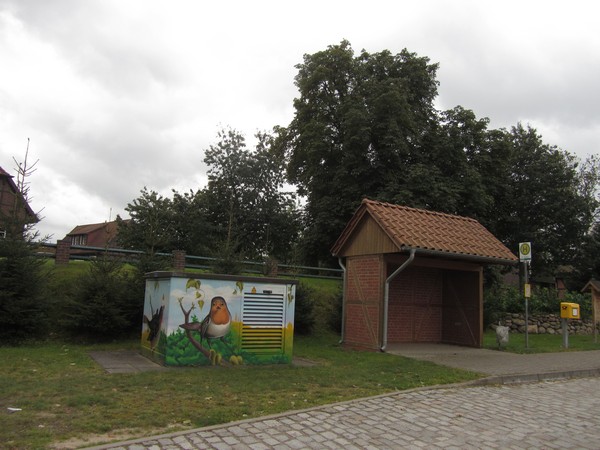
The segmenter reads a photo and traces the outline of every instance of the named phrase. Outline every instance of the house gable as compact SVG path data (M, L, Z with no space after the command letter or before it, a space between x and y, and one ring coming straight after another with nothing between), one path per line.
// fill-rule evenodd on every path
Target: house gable
M13 180L13 177L0 167L0 237L6 237L7 223L17 220L20 223L19 228L23 225L36 223L40 220L33 211L25 199L19 191L17 186ZM22 231L17 230L20 234Z
M353 232L345 242L343 248L339 251L346 256L354 256L376 254L396 253L400 251L398 247L390 238L380 226L370 215L366 214L361 219L356 225Z

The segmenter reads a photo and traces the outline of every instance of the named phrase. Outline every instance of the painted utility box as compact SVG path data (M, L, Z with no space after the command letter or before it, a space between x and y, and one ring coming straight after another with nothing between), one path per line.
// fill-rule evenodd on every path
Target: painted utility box
M179 272L153 272L146 275L145 300L141 340L142 350L145 355L164 365L174 366L264 364L290 363L292 359L294 324L295 293L297 281L280 279L209 274L195 274Z

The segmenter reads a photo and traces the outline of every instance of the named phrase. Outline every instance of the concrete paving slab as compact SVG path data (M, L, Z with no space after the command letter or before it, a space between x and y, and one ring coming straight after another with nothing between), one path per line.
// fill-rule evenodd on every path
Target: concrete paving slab
M143 356L138 352L130 350L118 350L114 351L96 351L90 352L90 356L109 373L132 373L148 371L153 371L168 370L167 368L156 363Z
M576 371L600 371L600 350L527 354L518 354L502 351L438 344L392 344L387 347L386 351L390 353L421 360L430 361L438 364L495 376L507 376L558 373Z

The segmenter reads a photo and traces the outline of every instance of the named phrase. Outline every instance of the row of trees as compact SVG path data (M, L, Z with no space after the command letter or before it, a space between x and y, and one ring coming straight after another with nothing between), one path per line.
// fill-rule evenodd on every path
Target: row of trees
M257 143L254 149L247 148L244 136L235 130L229 129L219 132L217 143L206 150L204 160L208 167L208 184L204 189L182 193L174 191L172 198L165 197L144 187L140 196L125 207L131 220L124 220L118 216L120 242L125 248L142 249L150 253L181 249L192 255L212 256L224 260L246 258L255 259L269 256L288 262L292 260L300 229L300 213L294 193L283 191L285 176L284 160L272 153L272 136L262 133L257 134Z
M593 227L597 207L598 159L592 158L582 163L566 151L545 143L535 129L518 124L510 129L489 129L489 121L460 106L441 112L434 107L438 84L436 77L438 65L405 49L397 55L387 51L355 54L349 42L345 41L304 58L295 80L300 96L294 100L295 116L287 127L275 127L271 134L258 134L256 149L248 150L243 136L234 130L222 130L216 143L204 152L210 181L205 189L165 198L147 189L126 208L132 220L120 233L125 246L155 250L184 249L193 255L242 255L253 258L269 255L284 261L292 260L313 266L335 264L328 251L364 197L476 218L515 252L519 241L532 241L535 249L534 272L551 274L561 266L573 265L582 279L599 270L590 249L598 250L598 232ZM281 189L293 185L304 204L300 207L294 195Z

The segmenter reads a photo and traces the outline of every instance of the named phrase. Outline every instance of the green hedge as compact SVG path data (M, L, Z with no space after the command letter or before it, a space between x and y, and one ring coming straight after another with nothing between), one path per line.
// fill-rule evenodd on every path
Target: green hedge
M533 287L531 296L528 300L528 310L530 314L560 314L560 302L567 302L578 303L581 309L582 319L587 319L592 317L591 297L589 294L585 294L578 292L566 292L563 300L559 300L556 289ZM486 326L496 322L507 313L523 313L525 310L525 299L520 289L513 287L500 286L489 290L484 293L484 323Z

